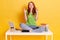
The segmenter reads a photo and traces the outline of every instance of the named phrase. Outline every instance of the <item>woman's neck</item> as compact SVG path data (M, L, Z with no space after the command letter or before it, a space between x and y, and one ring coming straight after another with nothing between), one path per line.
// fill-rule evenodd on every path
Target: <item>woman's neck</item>
M32 9L30 9L30 13L32 13Z

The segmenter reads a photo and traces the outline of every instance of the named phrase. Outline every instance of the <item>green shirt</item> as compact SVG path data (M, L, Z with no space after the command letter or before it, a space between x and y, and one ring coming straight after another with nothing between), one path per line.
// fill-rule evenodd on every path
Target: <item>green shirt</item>
M36 26L36 22L35 18L32 13L29 13L29 16L27 11L27 13L28 17L27 20L26 24L28 25L32 25Z

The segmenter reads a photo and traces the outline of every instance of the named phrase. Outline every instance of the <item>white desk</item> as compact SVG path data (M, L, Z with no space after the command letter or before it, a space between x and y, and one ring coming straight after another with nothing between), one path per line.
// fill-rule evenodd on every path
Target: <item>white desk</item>
M8 35L10 35L10 40L12 40L11 37L11 35L23 35L21 36L26 35L45 35L46 36L46 40L48 40L48 38L47 38L49 34L51 36L51 40L53 40L53 34L50 30L47 32L42 32L38 33L34 32L26 32L16 31L16 30L13 32L12 33L9 29L6 33L6 40L8 40Z

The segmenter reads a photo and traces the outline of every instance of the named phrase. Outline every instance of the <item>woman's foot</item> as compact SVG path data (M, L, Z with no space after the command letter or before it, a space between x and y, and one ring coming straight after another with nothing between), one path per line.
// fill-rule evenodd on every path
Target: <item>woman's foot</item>
M32 29L29 31L32 32Z

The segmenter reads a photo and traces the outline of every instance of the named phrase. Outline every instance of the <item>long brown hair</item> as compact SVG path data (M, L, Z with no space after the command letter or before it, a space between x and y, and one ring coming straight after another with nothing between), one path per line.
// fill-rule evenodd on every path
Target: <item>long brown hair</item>
M32 11L33 15L36 14L36 9L35 5L32 1L28 3L28 15L30 12L30 8L29 7L30 3L32 3L34 7Z

